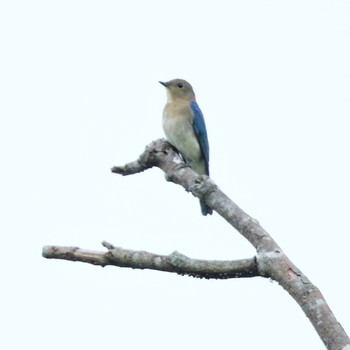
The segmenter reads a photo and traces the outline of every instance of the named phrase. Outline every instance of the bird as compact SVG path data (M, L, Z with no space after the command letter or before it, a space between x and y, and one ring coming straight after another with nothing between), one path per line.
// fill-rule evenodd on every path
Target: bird
M167 96L167 102L163 110L163 129L167 139L179 152L187 163L194 171L200 175L205 175L209 176L209 145L206 127L202 111L197 103L194 91L190 83L182 79L174 79L167 82L158 81L166 88ZM200 200L201 211L204 216L212 214L212 210L204 201Z

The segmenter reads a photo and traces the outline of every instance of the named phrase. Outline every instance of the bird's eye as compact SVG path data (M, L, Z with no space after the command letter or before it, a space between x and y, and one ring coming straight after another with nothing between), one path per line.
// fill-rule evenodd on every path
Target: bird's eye
M177 86L179 88L183 88L183 84L182 83L178 83Z

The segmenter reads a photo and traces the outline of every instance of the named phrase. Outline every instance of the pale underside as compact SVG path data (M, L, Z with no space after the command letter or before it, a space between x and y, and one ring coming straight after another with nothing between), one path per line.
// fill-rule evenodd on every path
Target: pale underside
M188 105L188 104L176 107L176 111L174 111L174 106L169 103L164 107L163 120L163 128L168 141L177 148L184 158L194 171L201 175L205 174L205 165L197 138L194 132L192 124L193 118L193 114ZM176 118L172 116L176 114Z

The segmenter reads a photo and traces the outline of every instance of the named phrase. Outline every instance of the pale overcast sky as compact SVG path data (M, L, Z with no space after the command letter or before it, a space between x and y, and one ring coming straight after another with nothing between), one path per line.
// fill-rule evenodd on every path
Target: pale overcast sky
M0 84L1 214L0 227L2 247L1 327L0 348L8 350L27 349L94 349L98 348L143 349L267 349L271 350L322 349L323 344L299 306L278 284L261 278L218 281L201 280L153 271L141 271L42 259L41 246L54 244L101 250L100 242L106 240L118 246L166 254L176 250L193 258L232 259L251 257L255 252L248 242L218 216L202 217L197 200L181 188L165 181L161 170L155 169L126 178L110 173L110 167L136 159L148 143L163 136L160 118L167 94L157 81L183 77L192 84L205 117L210 142L212 178L234 201L263 225L290 258L322 292L340 323L350 333L349 227L350 205L350 136L350 1L323 1L180 1L5 1L0 3Z

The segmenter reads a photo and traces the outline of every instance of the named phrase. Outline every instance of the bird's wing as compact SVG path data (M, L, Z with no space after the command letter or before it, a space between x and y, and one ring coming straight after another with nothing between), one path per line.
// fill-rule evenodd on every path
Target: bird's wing
M192 101L191 104L191 108L193 112L194 116L193 121L193 128L196 136L198 140L203 157L205 161L205 163L207 175L209 175L209 146L206 128L204 118L201 110L196 102Z

